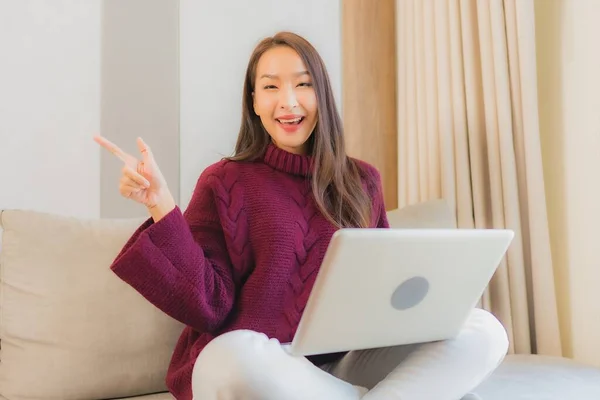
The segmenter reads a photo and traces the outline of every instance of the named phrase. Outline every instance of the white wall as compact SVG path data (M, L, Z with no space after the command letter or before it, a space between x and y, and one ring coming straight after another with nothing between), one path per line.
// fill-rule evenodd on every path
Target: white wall
M86 217L97 217L99 212L99 151L91 138L94 133L99 131L100 71L100 0L0 0L0 208L21 208Z
M179 138L179 6L177 0L102 0L101 101L101 124L102 134L132 154L139 156L136 139L139 135L149 144L176 200L178 200L180 179ZM100 193L100 217L105 218L148 216L146 208L121 196L117 188L123 164L108 152L102 151L100 160L101 170Z
M177 105L167 108L159 100L165 86L173 93L171 82L178 77L172 73L155 75L165 77L164 84L152 83L157 93L140 95L140 104L135 104L136 81L116 73L132 69L107 68L115 66L102 59L119 53L111 47L119 39L108 34L118 29L126 34L122 24L130 22L143 27L156 16L156 12L148 13L148 4L134 1L66 0L0 0L0 150L0 208L21 208L84 217L100 217L101 198L112 204L112 209L103 208L102 216L127 216L135 211L123 208L123 202L116 201L117 181L111 187L110 178L117 169L111 159L101 164L100 150L90 137L101 131L130 151L136 151L130 139L138 134L148 138L144 124L158 117L169 121L163 110L177 110ZM240 124L242 84L247 62L253 48L262 38L283 30L296 31L313 43L324 59L330 74L337 102L341 109L341 9L339 0L331 1L309 0L299 5L293 0L262 0L253 2L251 8L232 6L230 2L204 2L181 0L179 6L180 97L172 102L180 101L180 171L171 167L171 174L179 179L180 205L186 206L198 176L206 166L232 153ZM170 133L157 128L156 140L148 140L160 152ZM134 49L143 45L139 37L130 32L122 38ZM117 9L121 4L128 13L137 3L141 14L128 17ZM176 151L169 150L163 156L162 164L172 164ZM171 4L176 9L177 3L152 1L152 11ZM109 100L118 91L128 94L127 101L120 97ZM154 66L173 65L166 58ZM169 13L166 18L171 25L176 22ZM177 54L166 48L163 54ZM169 122L165 126L170 129L175 126ZM131 91L122 88L130 84ZM166 40L161 45L170 46Z
M536 18L539 83L540 121L553 255L557 278L557 293L560 306L561 325L566 353L581 361L600 366L600 264L600 176L600 53L597 42L600 35L600 0L536 0Z
M209 165L223 157L232 155L240 123L243 80L248 60L253 49L260 40L281 30L290 30L302 35L315 46L326 63L339 107L341 106L341 9L339 0L308 0L301 2L290 0L256 0L243 7L237 2L206 2L194 0L180 0L180 103L181 177L181 205L186 206L200 173Z

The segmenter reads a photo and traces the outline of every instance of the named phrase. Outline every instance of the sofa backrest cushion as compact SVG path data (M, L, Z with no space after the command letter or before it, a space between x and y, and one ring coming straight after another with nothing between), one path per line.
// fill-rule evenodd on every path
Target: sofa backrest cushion
M165 377L173 349L183 327L153 306L110 271L109 266L128 238L143 221L139 219L125 220L84 220L29 211L5 210L0 215L2 230L2 251L0 255L0 395L10 400L31 399L48 399L77 400L127 397L166 390Z
M455 215L445 200L441 199L436 199L404 207L399 209L388 211L387 216L391 228L408 229L453 229L457 227Z

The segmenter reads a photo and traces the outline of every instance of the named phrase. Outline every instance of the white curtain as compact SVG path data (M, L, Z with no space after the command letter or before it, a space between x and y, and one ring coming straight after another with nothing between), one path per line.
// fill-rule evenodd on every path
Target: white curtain
M437 198L446 199L456 212L457 223L460 228L509 228L516 232L515 238L482 300L482 306L495 314L504 324L511 340L511 352L562 355L547 217L538 120L534 10L533 0L397 0L398 127L399 207Z

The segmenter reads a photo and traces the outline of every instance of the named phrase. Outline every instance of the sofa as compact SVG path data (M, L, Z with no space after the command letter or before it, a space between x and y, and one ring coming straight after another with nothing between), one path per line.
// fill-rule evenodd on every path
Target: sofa
M24 210L2 210L0 214L2 237L0 244L0 400L71 400L136 398L142 400L173 400L172 396L166 392L165 375L173 348L183 326L158 310L112 273L108 267L124 243L144 219L88 220ZM473 392L484 400L563 400L567 398L600 400L600 369L580 364L568 359L526 355L509 355L495 373ZM433 201L389 212L389 220L393 227L412 228L445 228L454 226L452 215L443 201Z

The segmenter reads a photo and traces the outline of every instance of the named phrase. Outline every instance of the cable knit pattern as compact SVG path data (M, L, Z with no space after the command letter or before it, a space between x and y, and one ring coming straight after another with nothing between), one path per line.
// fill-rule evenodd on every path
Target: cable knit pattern
M188 207L183 213L178 207L157 223L149 219L137 229L116 258L111 267L116 274L162 311L186 325L174 351L167 375L167 386L176 399L191 400L191 374L197 356L210 341L222 333L242 329L259 331L282 342L290 342L297 328L331 237L336 229L318 210L311 191L310 178L313 163L311 157L292 154L270 145L262 158L254 162L236 162L223 160L210 166L201 174ZM373 199L373 227L388 228L379 174L373 167L357 160L367 190ZM316 364L333 360L340 355L327 355L309 358Z
M296 261L295 268L290 269L291 275L288 282L288 289L284 306L283 319L279 325L280 329L279 335L284 342L291 342L310 293L320 263L315 262L313 249L318 250L315 246L323 235L328 235L327 243L334 231L326 229L325 233L311 227L314 218L321 216L311 195L311 186L307 184L296 187L290 188L290 195L300 212L301 217L296 220L296 234L299 245L294 250Z

